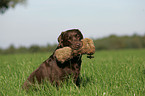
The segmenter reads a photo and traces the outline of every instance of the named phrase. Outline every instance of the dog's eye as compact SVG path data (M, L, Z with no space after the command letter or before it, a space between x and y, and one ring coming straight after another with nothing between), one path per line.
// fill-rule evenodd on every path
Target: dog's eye
M80 38L81 37L77 34L76 33L76 37Z

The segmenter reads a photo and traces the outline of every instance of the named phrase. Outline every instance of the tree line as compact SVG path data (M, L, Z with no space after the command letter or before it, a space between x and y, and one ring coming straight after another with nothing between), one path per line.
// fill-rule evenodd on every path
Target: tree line
M98 39L93 39L96 50L110 50L125 49L136 49L145 48L145 34L144 36L140 36L140 35L135 34L131 36L124 36L110 35L110 36ZM18 48L17 49L14 45L10 45L8 48L4 49L0 48L0 54L7 54L22 53L29 53L44 52L52 52L56 49L57 45L58 44L51 45L49 44L46 46L32 45L29 47L22 46Z
M133 36L122 36L110 35L110 36L99 39L95 39L94 41L96 49L97 50L108 50L123 49L134 49L145 48L145 35L141 36L136 34L131 35Z
M22 53L31 53L44 52L52 52L56 49L57 45L56 44L52 45L48 44L47 46L31 45L30 47L21 46L17 48L13 45L10 45L8 48L4 49L0 48L0 54L9 54Z

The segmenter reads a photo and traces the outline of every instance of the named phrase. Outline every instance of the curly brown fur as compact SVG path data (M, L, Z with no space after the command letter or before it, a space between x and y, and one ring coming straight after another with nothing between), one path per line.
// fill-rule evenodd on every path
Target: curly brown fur
M90 55L86 57L91 58L93 58L93 56L90 56L95 53L95 47L92 39L86 38L81 40L82 42L82 47L81 48L77 50L73 50L69 47L65 47L58 49L55 51L55 55L58 61L62 62L62 63L69 60L74 56L76 56L80 54L83 55L81 54L86 54Z
M57 49L54 54L56 56L57 60L61 62L61 63L65 63L64 62L71 59L72 57L72 49L69 47L62 47L64 48Z

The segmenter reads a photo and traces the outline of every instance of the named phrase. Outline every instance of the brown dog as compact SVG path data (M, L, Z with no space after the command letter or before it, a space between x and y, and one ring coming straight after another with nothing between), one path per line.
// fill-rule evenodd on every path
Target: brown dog
M81 62L82 62L81 59L82 55L75 56L71 59L62 63L58 61L53 53L50 57L46 60L33 72L30 75L24 83L23 87L24 89L28 89L30 85L35 83L35 77L38 82L38 83L42 83L42 81L46 79L47 80L54 84L56 84L56 86L59 86L61 81L66 80L69 75L73 76L74 82L78 87L80 83L79 74L80 74ZM59 44L56 49L62 48L67 46L73 49L74 50L76 50L82 47L82 44L81 39L83 39L83 35L81 33L78 29L71 29L73 30L68 30L64 32L62 32L58 39Z

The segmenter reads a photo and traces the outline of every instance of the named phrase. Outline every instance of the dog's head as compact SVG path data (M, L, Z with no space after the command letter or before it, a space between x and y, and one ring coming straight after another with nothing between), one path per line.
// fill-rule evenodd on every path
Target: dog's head
M73 48L71 49L76 50L82 47L82 44L81 39L83 39L83 36L81 32L77 29L71 29L73 30L68 30L64 32L62 32L60 36L58 38L59 46L60 48L65 47L67 46Z

